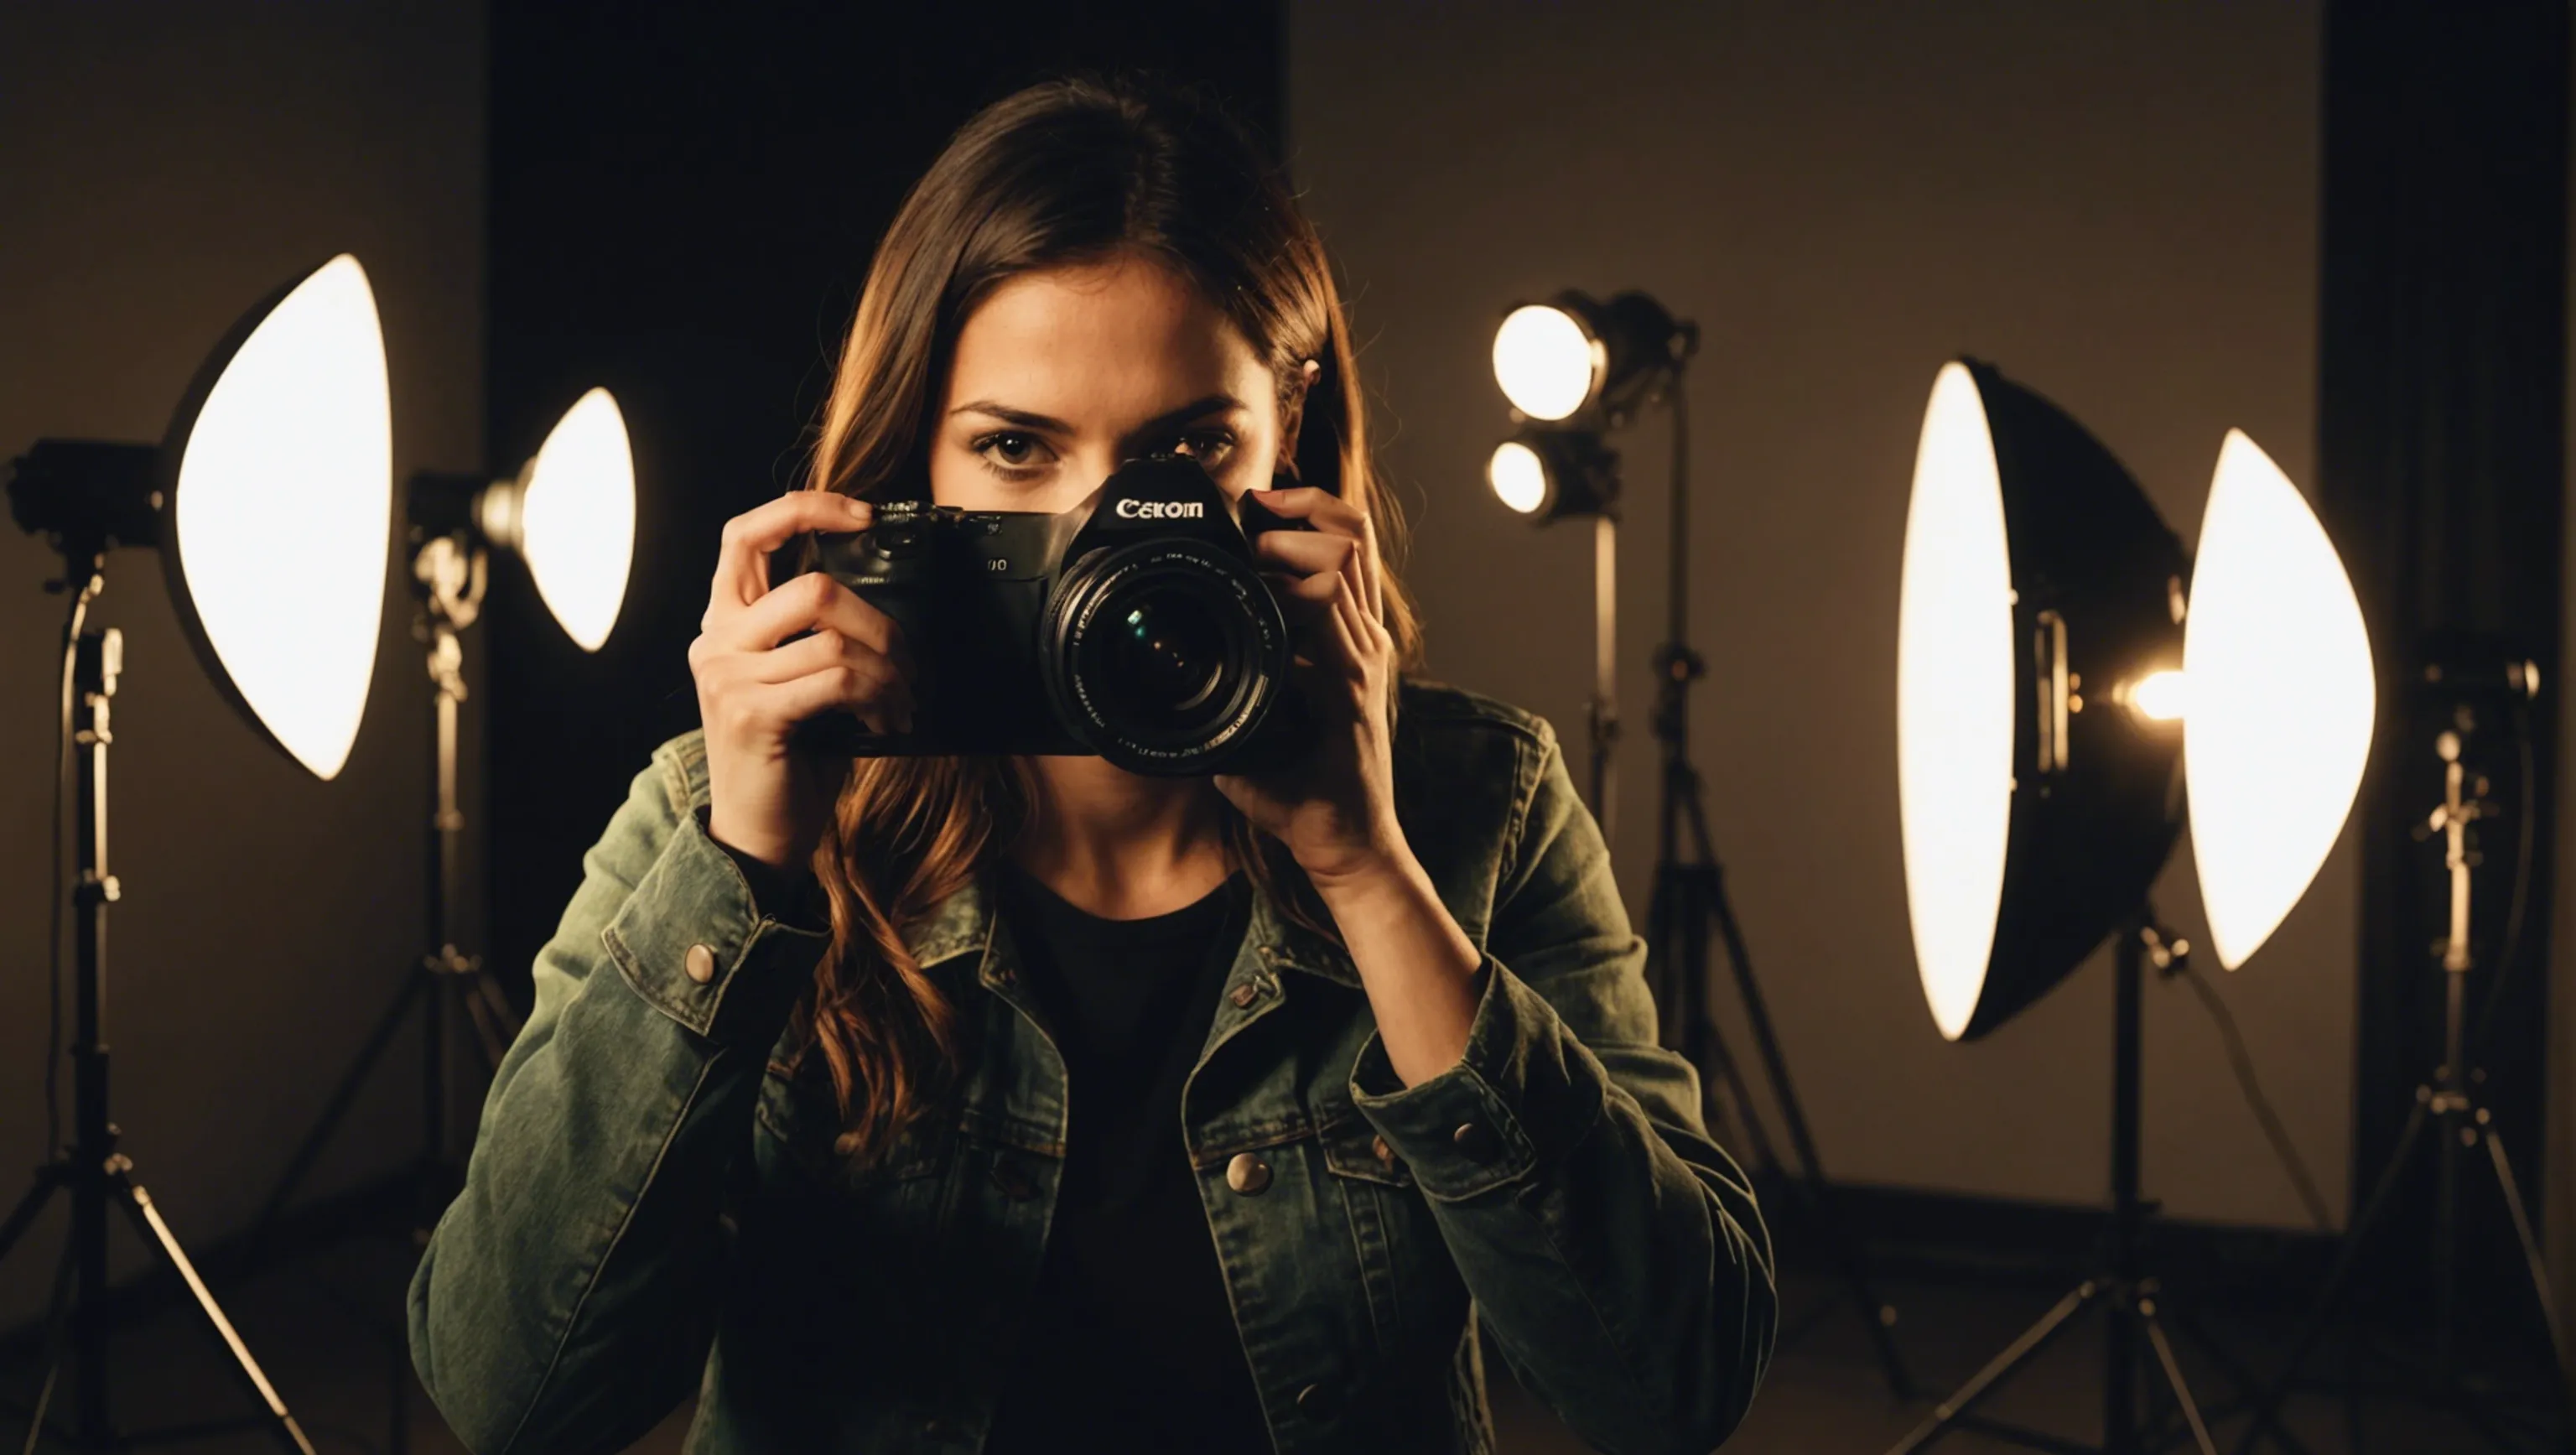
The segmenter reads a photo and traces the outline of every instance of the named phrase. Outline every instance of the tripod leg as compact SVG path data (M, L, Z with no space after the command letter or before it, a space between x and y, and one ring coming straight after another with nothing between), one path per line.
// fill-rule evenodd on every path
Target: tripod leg
M2490 1126L2483 1135L2512 1222L2526 1262L2560 1369L2569 1368L2571 1352L2556 1306L2544 1258L2502 1142Z
M405 977L403 986L334 1090L323 1111L296 1150L255 1222L242 1263L255 1267L264 1253L286 1203L317 1161L371 1073L410 1014L416 998L431 986L431 972L416 967Z
M145 1238L182 1278L206 1319L228 1350L247 1388L264 1404L282 1442L300 1455L316 1455L312 1445L201 1278L145 1189L121 1169L111 1175L118 1202L130 1213Z
M2278 1421L2280 1409L2302 1369L2329 1328L2342 1293L2367 1239L2397 1188L2410 1155L2428 1123L2428 1100L2420 1095L2361 1213L2348 1229L2316 1303L2273 1384L2256 1407L2252 1423L2236 1449L2236 1455L2251 1455Z
M2160 1320L2152 1308L2141 1308L2136 1315L2143 1325L2169 1387L2202 1455L2217 1455L2214 1445Z
M1890 1450L1889 1455L1910 1455L1931 1445L1993 1392L1998 1385L2048 1346L2083 1308L2105 1290L2098 1281L2089 1280L2073 1289L2036 1323L2019 1336L1949 1398L1936 1406L1929 1418Z
M459 985L461 1002L474 1033L472 1046L487 1078L496 1073L507 1048L507 1039L495 1019L490 1005L471 981Z
M2197 1347L2228 1381L2240 1406L2250 1407L2250 1403L2263 1393L2262 1381L2231 1351L2209 1334L2185 1308L2177 1308L2163 1314L2172 1329ZM2272 1432L2273 1439L2293 1455L2311 1455L2307 1448L2285 1429L2276 1427Z
M58 1262L45 1326L42 1358L44 1373L29 1415L29 1424L21 1455L34 1455L41 1442L52 1399L67 1351L74 1284L77 1241L67 1237Z
M33 1183L13 1210L5 1223L0 1223L0 1259L4 1259L9 1251L33 1224L52 1194L61 1184L61 1163L57 1162L40 1168Z

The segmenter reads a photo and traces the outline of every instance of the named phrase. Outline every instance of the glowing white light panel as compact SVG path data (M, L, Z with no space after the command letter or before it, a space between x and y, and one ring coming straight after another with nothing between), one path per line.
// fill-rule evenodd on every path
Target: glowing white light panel
M2375 681L2364 620L2340 558L2311 508L2275 463L2241 431L2230 431L2221 450L2201 530L2186 627L2184 668L2190 699L2183 732L2191 838L2213 940L2223 967L2233 970L2260 948L2302 896L2336 841L2355 797L2370 746L2375 715Z
M257 716L298 761L327 780L343 767L359 726L374 666L388 564L392 495L387 369L378 313L365 271L345 253L306 277L251 333L212 388L188 436L173 504L180 572L189 601L226 674Z
M2013 787L2014 675L2013 592L1998 468L1982 400L1970 371L1955 361L1941 369L1930 397L1918 450L1903 557L1898 662L1899 784L1908 902L1919 973L1936 1024L1947 1039L1958 1039L1973 1016L1991 954L2001 901Z

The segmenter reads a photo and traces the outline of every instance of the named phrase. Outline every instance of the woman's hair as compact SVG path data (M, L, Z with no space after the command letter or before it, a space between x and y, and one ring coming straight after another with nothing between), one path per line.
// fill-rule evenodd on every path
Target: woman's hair
M1128 81L1067 80L1030 87L989 107L964 126L906 199L873 259L826 405L809 487L874 497L927 492L926 455L958 335L969 314L1003 282L1021 274L1135 254L1173 269L1219 306L1271 370L1297 447L1280 472L1333 492L1371 516L1386 554L1397 553L1401 522L1370 465L1349 331L1321 241L1279 175L1219 107L1195 94ZM797 1015L797 1065L819 1052L841 1115L845 1155L874 1158L934 1104L965 1055L957 1012L907 950L903 931L980 873L1027 825L1039 802L1027 764L1009 757L883 757L853 762L814 864L829 899L832 940ZM1224 809L1229 856L1286 914L1332 933L1302 875L1229 804ZM1419 661L1418 621L1390 569L1384 579L1384 614L1403 668ZM1301 392L1309 360L1321 371Z

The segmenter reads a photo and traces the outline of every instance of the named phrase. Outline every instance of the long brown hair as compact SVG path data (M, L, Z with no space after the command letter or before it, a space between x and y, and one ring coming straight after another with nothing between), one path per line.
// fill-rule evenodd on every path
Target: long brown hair
M825 408L809 487L872 497L924 491L930 425L963 321L997 285L1016 275L1134 252L1175 269L1221 308L1272 370L1298 441L1282 472L1334 492L1370 515L1385 553L1396 556L1402 531L1394 503L1371 470L1349 330L1321 241L1282 179L1219 107L1194 93L1125 81L1066 80L1032 87L992 105L967 123L910 193L875 254ZM904 930L980 874L1028 823L1036 788L1025 760L994 757L863 758L852 764L813 864L829 896L833 939L798 1014L798 1062L819 1051L842 1118L841 1151L862 1160L879 1154L931 1106L962 1060L958 1013L905 947ZM1303 876L1229 804L1224 809L1229 859L1286 913L1330 934ZM1383 610L1404 668L1419 661L1419 623L1389 564ZM1301 393L1309 360L1321 370Z

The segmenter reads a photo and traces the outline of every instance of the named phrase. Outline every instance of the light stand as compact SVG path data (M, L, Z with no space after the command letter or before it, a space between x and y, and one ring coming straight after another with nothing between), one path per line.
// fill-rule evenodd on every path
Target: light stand
M1827 1181L1727 892L1704 812L1700 775L1691 762L1688 740L1688 691L1706 669L1688 642L1687 426L1677 367L1666 395L1674 426L1669 498L1667 639L1654 654L1658 683L1653 725L1659 748L1658 849L1648 913L1648 973L1668 1035L1711 1090L1719 1077L1727 1083L1759 1160L1793 1192L1806 1225L1825 1245L1867 1330L1890 1391L1900 1400L1913 1397L1913 1383L1891 1336L1896 1310L1874 1292L1862 1254L1833 1217ZM1798 1159L1795 1170L1779 1158L1762 1128L1738 1060L1725 1042L1710 1012L1710 927L1717 930L1770 1088Z
M79 1450L119 1450L253 1429L267 1430L288 1449L311 1455L315 1450L201 1278L117 1143L121 1130L111 1118L105 951L108 906L120 899L119 886L108 866L108 751L113 739L109 706L122 670L122 633L81 627L88 607L104 587L104 541L67 546L64 588L78 591L65 638L70 655L79 879L76 894L75 1136L71 1146L38 1171L35 1182L0 1228L0 1258L5 1258L57 1191L71 1198L72 1227L57 1267L45 1328L42 1376L22 1449L33 1455L46 1431L46 1418L65 1363L71 1365L71 1426L57 1435ZM119 1432L111 1418L108 1217L111 1204L128 1216L158 1261L178 1275L228 1354L243 1387L262 1408L261 1414L138 1433ZM150 470L150 448L84 444L75 449L119 452L114 463Z
M2104 1439L2099 1455L2135 1455L2163 1446L2162 1431L2142 1428L2136 1399L2144 1367L2139 1342L2154 1356L2156 1371L2201 1455L2215 1455L2215 1448L2174 1352L2159 1311L2160 1281L2147 1267L2142 1240L2153 1205L2142 1197L2140 1180L2141 1008L2144 965L2150 960L2163 972L2189 954L2189 945L2156 924L2152 910L2143 907L2116 937L2113 1059L2112 1200L2102 1265L1939 1406L1926 1421L1891 1450L1891 1455L1911 1455L1953 1430L1967 1430L2039 1450L2088 1452L2097 1449L1975 1413L1978 1406L2048 1347L2081 1312L2099 1305L2105 1312Z
M2380 1225L2425 1133L2432 1132L2436 1166L2436 1200L2431 1255L2434 1279L2433 1381L2443 1397L2499 1449L2512 1445L2459 1388L2455 1360L2461 1159L2482 1144L2556 1356L2553 1371L2568 1368L2570 1347L2535 1230L2490 1109L2478 1099L2484 1073L2470 1064L2476 1051L2466 1039L2466 976L2475 964L2469 935L2476 855L2471 845L2471 826L2494 811L2481 801L2486 781L2465 766L2463 732L2474 731L2475 715L2463 707L2453 729L2437 733L2434 747L2444 764L2444 799L2425 821L2430 833L2443 837L2450 910L2447 938L2438 946L2444 981L2444 1058L2422 1085L2393 1150L2345 1239L2310 1315L2237 1451L2249 1455L2267 1435L2279 1435L2278 1415L2290 1389L2333 1321L2361 1254ZM2560 1389L2567 1436L2576 1439L2576 1392ZM2527 698L2536 686L2536 674L2518 666L2512 678L2515 691Z
M260 1216L251 1244L255 1258L275 1228L288 1200L311 1169L414 1012L421 1012L423 1033L422 1140L411 1174L410 1234L414 1247L422 1247L461 1180L449 1123L455 1095L446 1038L453 1008L462 1012L486 1078L496 1071L521 1023L483 958L459 950L455 913L461 886L461 840L465 821L458 799L458 708L466 696L460 633L477 619L488 574L487 554L458 533L436 535L418 547L413 563L420 611L414 634L426 644L426 666L435 691L426 946L291 1159ZM394 1372L388 1452L399 1455L408 1445L409 1367L399 1358Z

